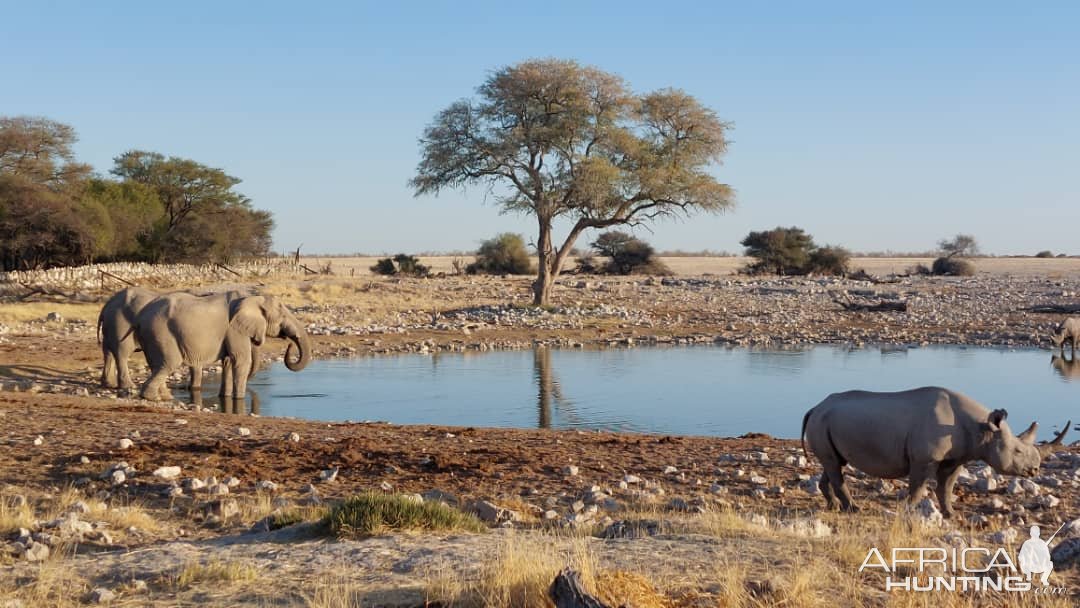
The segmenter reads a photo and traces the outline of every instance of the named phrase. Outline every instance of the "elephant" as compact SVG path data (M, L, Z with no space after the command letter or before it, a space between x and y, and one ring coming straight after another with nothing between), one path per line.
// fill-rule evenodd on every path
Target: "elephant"
M286 338L291 341L285 353L285 366L292 371L300 371L309 363L311 356L310 340L302 325L280 301L271 296L251 296L232 298L229 293L198 297L184 292L160 296L143 308L136 318L136 331L151 370L151 375L142 386L141 394L144 399L157 400L170 397L166 383L169 376L182 363L200 371L203 366L218 360L223 362L222 395L238 399L245 397L247 381L254 365L252 348L261 346L267 336ZM192 373L191 390L198 391L201 387L201 374ZM294 357L294 345L300 352Z
M134 327L135 320L140 311L149 303L164 294L135 286L117 292L107 300L99 314L97 325L98 340L103 352L103 366L101 380L102 387L109 388L130 389L134 387L128 365L131 354L141 350ZM248 294L234 290L224 294L230 301L238 299ZM191 368L191 379L200 378L196 383L201 386L201 369ZM258 357L256 353L252 374L257 370ZM192 293L187 291L174 293Z
M131 354L138 350L133 330L133 325L138 314L146 305L161 294L138 287L128 287L116 293L107 300L99 314L97 322L97 336L103 352L103 367L101 379L101 385L106 388L131 389L134 385L131 380L128 364Z

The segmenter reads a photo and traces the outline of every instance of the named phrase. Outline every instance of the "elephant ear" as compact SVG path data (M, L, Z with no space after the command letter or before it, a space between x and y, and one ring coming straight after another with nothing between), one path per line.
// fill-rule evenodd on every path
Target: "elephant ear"
M267 322L262 308L263 298L256 296L241 299L235 306L233 315L230 321L230 328L251 339L255 345L262 345L267 329Z

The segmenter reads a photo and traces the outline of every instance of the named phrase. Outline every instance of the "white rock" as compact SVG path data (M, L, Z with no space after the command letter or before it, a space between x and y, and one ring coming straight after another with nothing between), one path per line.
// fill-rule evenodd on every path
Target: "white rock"
M669 465L664 468L663 472L665 475L669 475L673 474L678 473L678 469L676 467L672 466Z
M226 484L222 483L217 484L209 487L209 493L212 495L225 495L229 494L229 488Z
M114 600L116 596L113 592L103 587L99 587L92 590L89 596L90 602L101 604L108 603Z
M991 535L990 534L989 541L997 545L1009 545L1014 544L1019 537L1019 533L1014 528L1007 528Z
M90 459L86 456L85 455L80 457L80 463L85 465L90 463Z
M123 450L130 449L134 444L132 440L128 438L122 438L118 443L118 449Z
M110 480L113 485L120 485L126 482L126 475L123 470L114 470L110 475Z
M227 476L221 481L230 488L238 487L242 483L239 479L233 476Z
M243 427L239 427L237 430L238 435L243 437L250 436L251 432L249 428Z
M272 481L266 480L261 480L255 485L258 490L273 492L278 490L278 484Z
M634 484L641 483L642 479L636 475L628 474L624 476L623 481L628 484Z
M24 554L25 559L29 562L41 562L45 560L49 557L50 551L49 547L42 543L31 541Z
M578 466L573 465L569 465L564 467L562 471L564 476L575 476L579 475L580 470Z
M925 523L932 525L940 525L944 523L944 519L933 500L929 498L925 498L914 507L914 513Z
M297 432L293 432L288 435L287 439L292 442L296 443L300 441L300 436Z
M44 437L40 435L39 435L34 438L32 442L34 446L40 446L44 444Z
M158 468L152 473L154 477L166 480L170 480L175 479L181 475L181 467L177 466L164 466Z
M201 479L195 478L191 478L186 481L185 484L188 489L192 491L200 490L206 487L206 483Z
M320 480L327 483L335 481L338 475L339 471L339 467L333 467L333 468L321 471L320 474Z

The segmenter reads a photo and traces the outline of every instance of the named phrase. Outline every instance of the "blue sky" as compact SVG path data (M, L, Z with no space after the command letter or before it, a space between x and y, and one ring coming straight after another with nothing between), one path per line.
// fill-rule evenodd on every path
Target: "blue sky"
M657 224L641 234L661 249L737 251L746 232L785 224L802 226L819 241L861 250L924 250L957 231L974 233L988 253L1030 253L1043 249L1080 253L1080 151L1080 4L1065 2L838 3L512 2L468 3L15 2L1 0L0 13L0 115L41 115L73 125L81 136L76 153L104 174L127 148L151 149L217 166L244 180L239 189L276 215L275 247L339 253L469 249L498 231L536 232L531 218L500 215L479 189L416 199L406 185L419 159L418 136L439 110L472 92L491 70L530 57L572 58L620 74L639 92L670 86L685 89L734 125L730 152L715 174L738 190L738 208L732 213Z

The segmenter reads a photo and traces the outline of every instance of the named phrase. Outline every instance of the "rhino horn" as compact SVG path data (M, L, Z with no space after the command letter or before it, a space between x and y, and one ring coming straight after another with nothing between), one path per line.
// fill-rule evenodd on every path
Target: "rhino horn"
M1034 444L1034 441L1038 427L1038 422L1032 422L1030 426L1024 431L1016 436L1021 441L1028 444Z
M1038 447L1041 453L1045 455L1049 453L1057 446L1062 445L1065 436L1071 426L1071 420L1069 420L1062 428L1060 432L1056 434L1053 440L1049 442L1043 442Z

